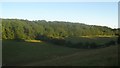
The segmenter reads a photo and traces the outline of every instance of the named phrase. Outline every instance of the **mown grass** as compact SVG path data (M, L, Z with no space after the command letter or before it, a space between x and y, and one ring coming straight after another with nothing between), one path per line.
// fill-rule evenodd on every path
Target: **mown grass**
M53 65L54 66L117 66L118 64L118 56L116 48L117 50L117 46L111 46L106 48L101 49L89 50L90 51L77 52L74 54L69 55L60 57L53 59L40 62L35 62L34 64L34 62L30 64L27 65L31 65L36 66L36 65L49 66Z
M11 40L3 40L3 66L9 66L14 65L12 66L16 65L21 66L21 65L26 66L68 66L66 65L73 66L115 66L119 64L117 63L118 57L117 46L112 46L104 48L96 49L81 49L71 48L67 47L59 46L52 44L44 42L34 42L36 43L30 42L17 41Z
M18 65L22 63L22 64L31 62L36 61L40 60L39 61L50 59L58 57L56 56L61 56L65 55L72 54L78 51L83 51L78 49L73 48L63 47L54 45L49 43L50 44L42 42L41 43L37 43L23 42L21 40L21 42L10 40L4 40L3 43L3 64L6 65Z

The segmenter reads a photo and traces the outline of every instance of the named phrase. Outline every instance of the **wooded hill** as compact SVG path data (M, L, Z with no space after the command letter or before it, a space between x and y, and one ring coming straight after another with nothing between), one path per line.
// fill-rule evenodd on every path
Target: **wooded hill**
M81 23L66 22L64 21L52 21L38 20L32 21L20 19L2 19L2 39L39 39L40 36L44 36L52 38L58 38L73 37L89 36L115 36L116 30L117 29L113 29L105 26L89 25L88 25Z
M81 23L68 22L60 21L50 21L40 20L32 21L20 19L2 19L2 39L10 39L19 41L34 40L39 40L44 41L44 42L53 44L60 45L68 47L77 48L97 48L106 47L112 45L116 45L117 39L118 38L114 36L117 35L117 29L113 29L105 26L89 25L88 25Z

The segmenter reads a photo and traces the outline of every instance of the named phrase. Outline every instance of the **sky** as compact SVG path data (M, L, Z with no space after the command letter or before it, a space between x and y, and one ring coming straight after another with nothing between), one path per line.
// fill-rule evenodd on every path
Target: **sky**
M0 2L118 2L120 0L0 0Z
M1 10L2 10L1 14L2 12L2 18L10 18L10 19L12 18L33 20L39 20L56 21L63 21L76 22L83 23L91 25L96 25L107 26L113 28L117 28L118 26L118 3L116 2L4 2L0 5L2 5Z

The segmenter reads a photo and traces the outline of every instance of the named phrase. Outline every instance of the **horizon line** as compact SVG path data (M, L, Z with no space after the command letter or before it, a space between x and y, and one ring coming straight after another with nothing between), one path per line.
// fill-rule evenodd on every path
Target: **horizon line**
M104 25L89 24L84 22L71 21L59 20L51 20L39 19L29 19L25 18L27 19L19 18L0 18L1 19L15 19L22 20L35 21L44 20L48 22L50 21L55 22L53 21L64 22L76 23L88 25L95 26L107 27L113 29L118 29L120 27L112 27Z

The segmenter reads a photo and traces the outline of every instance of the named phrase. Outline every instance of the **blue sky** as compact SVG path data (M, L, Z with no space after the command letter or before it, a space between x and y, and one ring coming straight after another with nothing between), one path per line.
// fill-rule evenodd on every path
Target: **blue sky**
M60 21L64 21L77 22L93 25L97 25L106 26L114 28L117 28L118 26L118 3L116 2L6 2L2 3L2 18L15 18L22 19L35 20L39 20L56 21L54 20Z
M118 2L120 0L0 0L0 2Z

